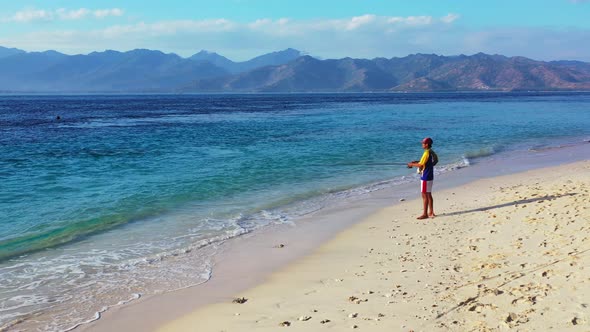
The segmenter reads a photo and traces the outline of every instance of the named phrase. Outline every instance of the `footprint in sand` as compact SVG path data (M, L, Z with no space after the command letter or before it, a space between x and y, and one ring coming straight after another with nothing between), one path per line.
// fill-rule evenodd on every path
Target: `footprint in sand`
M553 274L553 270L545 270L547 271L543 271L541 274L542 277L550 278Z
M505 293L501 290L496 288L497 289L485 288L483 292L485 294L492 294L497 296Z
M472 306L467 310L471 312L482 313L483 310L484 312L484 309L496 310L497 308L498 307L492 304L488 304L476 303L476 304Z
M571 324L574 325L581 325L586 323L587 322L583 319L579 317L575 317L571 320Z

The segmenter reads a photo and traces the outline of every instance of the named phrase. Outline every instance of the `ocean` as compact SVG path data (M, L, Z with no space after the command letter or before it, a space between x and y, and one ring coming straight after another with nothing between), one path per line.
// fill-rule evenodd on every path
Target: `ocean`
M0 97L0 326L18 330L65 331L94 320L111 307L132 301L142 296L171 291L207 282L214 268L211 261L221 243L271 225L290 224L340 202L357 200L370 193L416 180L416 174L403 164L421 158L421 138L432 136L439 159L436 174L450 172L506 154L587 143L590 138L590 93L520 93L271 94L220 95L4 95Z

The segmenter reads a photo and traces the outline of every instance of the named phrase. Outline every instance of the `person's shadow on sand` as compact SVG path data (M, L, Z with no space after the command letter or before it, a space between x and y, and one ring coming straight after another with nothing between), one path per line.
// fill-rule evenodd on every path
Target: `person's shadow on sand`
M520 200L502 204L469 210L438 214L438 216L451 216L469 213L489 210L499 208L517 205L518 204L522 204L556 199L561 197L572 196L578 195L575 193L566 193L568 194L554 195L550 195L546 196Z

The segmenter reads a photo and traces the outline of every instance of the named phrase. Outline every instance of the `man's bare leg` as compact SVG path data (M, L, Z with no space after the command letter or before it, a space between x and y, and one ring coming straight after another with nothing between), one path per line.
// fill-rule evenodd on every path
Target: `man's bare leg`
M436 216L434 212L433 205L433 198L431 193L427 193L428 201L428 206L430 213L428 213L428 216L432 218L434 218Z
M422 193L423 205L423 214L420 216L416 218L419 219L424 219L428 218L428 213L427 215L428 207L428 198L427 193Z

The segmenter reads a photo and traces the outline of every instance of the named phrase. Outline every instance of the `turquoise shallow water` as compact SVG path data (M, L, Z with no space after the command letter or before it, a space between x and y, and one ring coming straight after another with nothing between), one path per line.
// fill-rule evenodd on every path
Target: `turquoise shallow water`
M590 139L590 95L581 93L454 94L369 94L118 96L2 96L0 102L0 326L19 317L52 310L56 304L115 292L121 280L135 280L116 295L106 296L101 304L110 305L132 298L150 285L158 285L163 291L207 280L210 270L206 256L214 252L215 243L269 224L288 223L299 216L322 208L331 201L378 189L376 184L392 186L413 174L398 163L420 158L420 140L426 136L434 137L434 148L441 158L439 171L449 171L506 151L521 151L578 142ZM189 271L180 264L169 264L155 272L147 268L170 256L202 255L202 264ZM86 312L55 313L62 323L55 323L46 329L63 329L89 318ZM172 270L183 275L176 281L170 277Z

